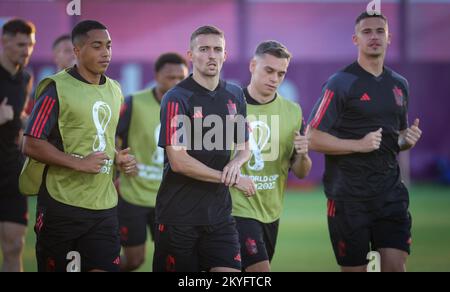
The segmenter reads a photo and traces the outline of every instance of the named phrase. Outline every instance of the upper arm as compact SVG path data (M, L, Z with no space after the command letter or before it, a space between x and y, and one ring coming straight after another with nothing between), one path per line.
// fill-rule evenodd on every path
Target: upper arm
M166 152L169 162L170 166L174 172L179 172L180 168L185 162L186 158L188 158L189 155L185 147L171 146L166 146L165 148Z
M340 97L335 89L329 86L325 86L322 91L321 96L315 105L309 119L309 123L311 128L318 129L322 131L327 132L334 126L343 109L343 105Z
M409 98L409 86L406 80L406 78L403 84L404 86L404 94L403 92L404 98L403 102L404 100L403 110L400 121L400 131L402 131L408 128L408 118Z
M176 96L174 91L172 90L167 93L163 99L161 106L160 116L161 124L161 128L158 146L164 148L168 146L175 146L186 145L187 141L186 132L186 124L189 119L187 106L182 98Z
M131 119L132 107L132 98L133 97L130 96L126 97L124 102L122 105L120 113L120 117L118 126L117 131L117 136L121 139L124 144L124 146L127 144L129 128L130 128Z
M51 83L43 92L38 98L31 113L28 123L24 133L26 135L38 139L47 140L55 126L56 126L59 114L59 108L57 92L54 83Z
M356 77L348 73L340 72L331 77L327 82L322 89L321 97L319 98L312 111L308 122L311 128L318 129L324 132L329 132L336 124L336 123L344 111L345 103L345 99Z
M239 146L245 146L248 141L249 141L250 125L248 124L247 117L247 104L243 93L241 89L240 91L240 96L238 96L238 106L237 104L238 110L237 108L238 119L236 119L236 122L234 132L235 133L234 138L234 143Z

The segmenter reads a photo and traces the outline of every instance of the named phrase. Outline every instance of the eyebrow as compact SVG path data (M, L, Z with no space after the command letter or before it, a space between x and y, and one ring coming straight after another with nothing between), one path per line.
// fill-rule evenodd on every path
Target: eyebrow
M286 71L279 71L272 67L268 65L267 65L264 67L273 71L275 71L279 73L284 73L285 75Z
M105 42L99 41L93 41L92 40L91 45L94 44L100 44L100 45L104 43ZM106 44L111 44L112 42L110 39L109 42L108 40Z

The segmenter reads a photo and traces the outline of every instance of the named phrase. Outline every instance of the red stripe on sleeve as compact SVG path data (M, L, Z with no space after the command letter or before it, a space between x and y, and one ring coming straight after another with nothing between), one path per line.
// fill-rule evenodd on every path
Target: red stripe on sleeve
M34 137L38 136L36 135L36 131L40 124L42 120L42 118L45 112L47 107L50 103L50 99L49 96L46 96L39 110L39 112L33 124L31 135Z
M173 126L172 130L171 145L175 145L178 143L176 131L177 131L178 121L178 117L179 105L180 104L176 103L174 111L174 117L173 115L174 122L172 126Z
M57 100L53 100L50 106L45 114L45 118L42 124L41 124L39 132L37 138L40 138L42 134L43 130L44 129L49 117L52 110L56 101Z
M312 125L313 128L317 128L320 124L323 118L334 95L334 92L330 91L327 91L326 95L322 101L320 108L319 107L320 111L317 112L316 115L314 122Z

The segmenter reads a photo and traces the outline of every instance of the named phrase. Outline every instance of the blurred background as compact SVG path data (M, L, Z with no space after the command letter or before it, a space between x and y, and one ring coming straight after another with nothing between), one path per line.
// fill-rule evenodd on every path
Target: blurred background
M355 19L367 6L369 0L325 0L317 1L293 0L81 0L81 16L69 16L66 12L67 0L0 0L0 24L13 17L21 17L32 21L37 27L37 42L29 68L33 72L36 82L55 71L52 59L52 43L59 36L70 32L72 27L81 20L94 19L103 22L108 28L113 41L113 60L107 75L121 82L125 95L152 85L153 63L162 52L173 51L186 55L191 32L201 25L214 24L225 32L229 57L223 69L223 77L246 87L249 80L248 64L257 44L263 40L274 39L284 43L294 56L284 83L280 90L281 94L300 103L306 119L320 94L322 85L330 75L355 60L357 52L351 41ZM424 134L421 141L412 152L403 154L401 158L405 181L411 181L411 209L414 220L415 241L409 268L418 271L450 271L450 135L446 132L450 124L450 0L429 1L421 0L382 0L381 10L388 18L393 40L388 52L386 64L406 77L410 84L410 121L419 116ZM274 261L274 269L280 271L303 271L308 270L337 271L328 237L325 216L326 203L320 184L323 167L323 156L312 152L314 166L310 176L305 182L290 179L285 214L281 221L281 231L278 248ZM33 232L29 232L26 269L35 270ZM30 217L34 214L33 198L30 207ZM143 270L149 270L151 263L147 263ZM149 260L153 248L149 244Z

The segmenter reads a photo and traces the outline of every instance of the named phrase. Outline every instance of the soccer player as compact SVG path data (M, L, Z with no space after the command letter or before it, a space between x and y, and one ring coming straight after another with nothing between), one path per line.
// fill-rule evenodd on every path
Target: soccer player
M166 93L161 106L161 130L159 146L164 148L166 157L163 178L156 200L156 216L157 230L155 236L154 271L207 271L216 272L241 270L240 246L235 222L231 215L232 204L229 187L234 186L250 197L255 193L254 185L251 179L240 175L240 168L250 157L248 142L248 130L245 119L246 115L246 105L242 91L239 87L220 79L220 71L226 58L224 33L214 26L202 26L191 34L189 56L193 66L193 74ZM231 149L234 144L239 149L234 159L230 161Z
M73 46L70 35L62 35L55 40L52 47L53 55L53 59L55 64L57 68L57 72L73 66L75 64L76 58L74 53Z
M161 125L159 116L160 110L160 105L163 95L188 75L188 65L186 60L178 54L174 53L161 54L156 61L154 67L156 86L150 89L144 90L125 98L118 129L118 135L122 149L130 147L138 163L138 175L134 177L121 176L119 180L119 220L121 239L124 254L121 258L121 271L134 271L144 263L146 251L145 245L147 238L147 228L149 228L152 239L154 238L155 222L155 208L156 197L162 177L164 162L164 150L158 147L158 143Z
M24 144L24 153L31 158L28 162L21 176L21 190L25 193L39 193L35 231L37 236L36 251L39 271L119 271L120 257L120 243L117 212L117 193L113 184L114 162L129 175L136 171L136 162L127 149L115 154L115 135L119 118L120 109L123 99L119 84L104 75L111 60L111 39L106 27L97 21L87 20L76 25L71 33L77 60L76 66L62 71L41 81L37 89L38 98L25 133ZM38 183L29 179L39 177Z
M329 78L323 88L322 96L317 103L310 117L310 149L326 154L324 181L325 193L328 198L328 223L331 240L337 261L343 271L365 271L367 263L366 257L371 250L380 252L381 257L381 271L404 271L407 257L410 252L411 236L411 217L408 210L409 202L409 194L401 180L397 156L399 152L413 148L421 137L418 118L410 128L407 119L409 100L409 87L406 79L392 70L384 66L386 51L391 39L386 16L363 13L356 20L353 42L358 49L358 60Z
M1 270L7 272L18 272L23 270L21 257L23 251L26 229L28 222L27 199L19 193L18 180L23 160L20 149L22 126L21 114L28 96L30 95L32 87L32 78L24 69L30 60L35 44L35 26L30 22L19 19L14 19L5 23L2 29L1 39L3 50L0 54L0 174L0 244L3 255L3 262Z
M290 169L299 178L305 178L311 169L312 163L308 155L308 142L304 132L303 114L299 105L286 99L276 92L278 88L285 78L291 57L286 47L277 41L266 41L259 44L250 63L251 81L244 91L247 103L248 120L252 130L250 135L252 158L242 167L242 173L251 177L257 186L256 196L247 198L234 188L231 191L233 202L233 214L236 220L240 240L243 269L248 272L270 272L270 263L274 254L283 202L285 188ZM273 158L269 158L268 152L278 149ZM263 144L258 144L258 141L267 141Z

